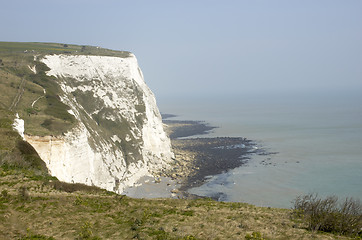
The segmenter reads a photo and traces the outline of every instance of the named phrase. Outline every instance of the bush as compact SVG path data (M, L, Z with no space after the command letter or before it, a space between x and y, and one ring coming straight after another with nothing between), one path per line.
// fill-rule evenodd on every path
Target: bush
M8 191L5 189L1 191L1 197L6 199L8 196Z
M185 240L197 240L197 238L192 235L188 235L183 238Z
M362 206L359 200L351 198L347 198L339 205L337 196L329 196L324 199L319 198L317 194L307 194L309 195L298 196L293 202L293 212L296 217L300 217L304 219L308 225L308 229L314 231L320 231L331 232L346 235L357 236L362 235Z
M84 184L78 183L67 183L56 180L54 181L45 182L45 184L50 186L57 190L66 192L71 193L78 191L88 192L91 193L95 192L102 193L106 191L96 186L89 186Z
M13 121L11 119L7 118L0 118L0 128L8 128L8 129L12 128Z
M194 214L194 210L185 210L187 211L183 211L182 210L181 215L188 216L193 216Z
M254 232L251 234L247 234L245 237L246 240L265 240L267 239L263 238L262 234L259 232Z
M88 222L84 222L80 229L78 233L78 238L77 236L76 240L83 240L87 239L96 240L100 240L101 238L97 236L94 236L94 235L91 229L92 227L92 225Z
M45 119L41 125L43 127L49 130L51 130L51 126L53 122L53 119Z
M37 234L28 234L28 235L21 238L19 239L22 240L56 240L52 237L48 237L43 235Z
M29 193L27 187L23 186L19 188L18 192L18 196L21 201L26 201L30 199Z

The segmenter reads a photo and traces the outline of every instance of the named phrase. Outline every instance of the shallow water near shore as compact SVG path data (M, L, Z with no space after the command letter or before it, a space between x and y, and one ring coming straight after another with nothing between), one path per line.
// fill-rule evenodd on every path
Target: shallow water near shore
M146 176L140 179L135 186L132 186L128 187L124 190L124 194L131 197L136 198L177 198L177 194L172 193L172 189L177 189L180 185L175 181L167 177L160 177L156 182L154 177Z
M291 201L298 195L317 191L321 196L336 195L341 198L350 197L362 198L362 94L357 93L335 94L310 94L303 94L256 95L222 98L196 98L159 100L158 104L162 112L177 114L179 119L192 120L202 120L219 127L207 136L212 137L218 136L243 137L256 141L260 146L279 154L264 156L254 155L247 165L210 178L203 186L188 190L193 194L217 197L224 201L238 201L251 203L260 206L282 207L286 208L291 206Z

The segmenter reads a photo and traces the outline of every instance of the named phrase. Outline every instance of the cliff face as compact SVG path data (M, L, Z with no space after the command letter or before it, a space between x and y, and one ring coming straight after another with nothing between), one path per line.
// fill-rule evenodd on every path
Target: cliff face
M41 157L46 163L50 173L62 181L82 183L94 185L113 191L121 193L125 186L131 185L141 177L167 167L172 155L170 141L164 131L160 114L153 94L144 82L142 73L134 55L125 58L117 57L74 55L47 55L41 61L51 69L46 74L55 76L63 93L59 95L61 101L71 108L70 113L74 115L77 120L77 125L71 131L65 132L60 136L48 136L42 137L25 135L25 139L35 148Z

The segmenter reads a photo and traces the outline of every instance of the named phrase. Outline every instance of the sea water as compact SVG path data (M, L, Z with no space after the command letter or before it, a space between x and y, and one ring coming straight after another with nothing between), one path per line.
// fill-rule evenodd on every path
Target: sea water
M227 136L240 136L256 141L259 146L275 154L269 155L253 155L248 164L219 175L212 176L203 186L188 190L192 193L205 196L220 196L220 200L246 202L260 206L266 206L287 208L291 206L291 201L298 195L310 193L317 193L322 197L330 195L335 195L341 198L352 197L362 199L362 95L356 91L345 93L301 93L257 94L222 97L208 96L204 97L169 99L161 99L158 103L162 112L177 114L179 119L190 120L203 120L218 128L204 137Z

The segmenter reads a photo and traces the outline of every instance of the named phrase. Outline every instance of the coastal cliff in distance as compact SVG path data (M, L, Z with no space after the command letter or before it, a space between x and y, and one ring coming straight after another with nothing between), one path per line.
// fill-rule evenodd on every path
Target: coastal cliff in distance
M19 74L20 88L22 88L21 82L26 80L27 86L39 89L32 90L31 101L22 104L27 106L27 111L16 111L21 103L11 109L15 112L19 112L20 119L24 119L24 139L31 144L48 167L50 174L62 181L73 183L81 183L97 186L121 194L126 186L132 186L140 177L152 174L168 168L172 155L170 140L164 131L161 117L153 94L145 83L135 56L131 53L123 52L121 56L111 56L84 54L72 54L68 52L61 54L34 54L34 50L22 54L26 56L26 66L19 67L27 74ZM22 93L20 102L29 99L26 95ZM31 61L28 55L33 55ZM26 93L26 86L22 91Z
M34 136L26 136L25 138L37 151L46 164L51 174L63 181L82 183L93 185L117 192L122 192L123 188L132 184L142 176L166 167L171 157L170 141L163 130L161 118L153 94L146 85L134 54L126 58L99 56L48 55L40 60L51 69L46 73L57 78L63 93L60 97L63 103L71 107L69 112L74 115L78 122L74 128L60 136L55 137L49 136L42 137Z

